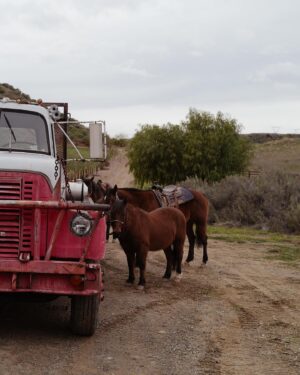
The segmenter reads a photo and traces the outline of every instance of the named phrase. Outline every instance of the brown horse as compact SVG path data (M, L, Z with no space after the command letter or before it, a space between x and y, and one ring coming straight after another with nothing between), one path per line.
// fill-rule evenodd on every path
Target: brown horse
M186 219L186 232L189 242L189 250L186 262L190 262L194 260L194 249L196 240L199 247L202 243L203 249L203 256L202 260L204 264L208 261L207 246L207 231L208 209L208 200L201 192L189 189L193 195L194 199L179 205L179 208L183 213ZM106 193L105 202L111 205L118 199L125 199L130 203L143 209L149 212L158 208L160 205L156 196L152 190L143 190L132 188L118 188L116 184L113 188L109 189ZM195 234L193 227L195 224Z
M88 188L88 194L95 204L96 203L104 203L105 201L106 196L106 192L110 190L112 188L110 184L102 182L102 180L95 181L95 176L91 176L93 177L82 177L83 182L85 183ZM106 239L108 242L109 238L110 226L109 211L106 215Z
M104 203L105 197L107 191L112 188L110 184L102 182L102 180L95 181L95 176L91 176L93 177L82 177L83 182L85 183L88 188L88 194L92 199L95 203Z
M159 208L151 212L147 212L123 200L116 200L111 207L111 223L113 230L126 254L129 272L128 283L133 283L135 279L134 273L135 261L140 270L139 286L144 287L145 283L145 277L146 259L148 251L164 250L167 260L167 264L165 273L163 277L170 279L173 265L175 263L177 275L181 276L181 267L185 237L185 217L179 210L171 207L165 208Z

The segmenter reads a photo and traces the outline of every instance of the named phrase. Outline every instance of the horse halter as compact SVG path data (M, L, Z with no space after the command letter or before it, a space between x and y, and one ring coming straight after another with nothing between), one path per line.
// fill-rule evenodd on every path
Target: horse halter
M113 223L119 223L121 226L121 231L125 230L124 229L125 224L126 226L126 209L124 206L123 218L121 219L116 219L110 220L111 225ZM117 201L121 201L118 197L117 200ZM111 215L111 210L110 213Z
M116 219L114 220L110 220L110 223L117 222L121 224L122 225L126 224L125 223L125 221L121 221L121 220Z
M116 222L121 224L121 231L122 233L123 229L124 226L125 222L126 221L122 221L117 219L116 219L114 220L110 220L110 224ZM111 235L116 235L118 233L120 233L120 232L115 232L114 230L108 234Z
M124 217L123 220L116 219L112 220L110 220L110 223L115 223L113 222L119 223L123 226L125 224L126 220L126 213L124 213Z

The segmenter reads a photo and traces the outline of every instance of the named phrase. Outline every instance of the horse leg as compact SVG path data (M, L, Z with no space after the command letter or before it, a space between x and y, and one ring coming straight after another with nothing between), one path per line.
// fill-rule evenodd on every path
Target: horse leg
M111 224L110 226L110 221L108 217L106 219L106 242L109 242L109 236L110 228Z
M134 252L129 250L130 251L125 251L127 259L129 275L127 281L125 282L133 284L135 279L134 270L135 258L135 254Z
M186 261L188 263L194 260L194 253L195 241L196 237L193 230L193 222L190 220L189 220L186 225L186 233L188 238L189 244L189 248L188 255Z
M169 248L164 249L164 251L167 261L166 270L163 276L163 278L170 279L172 271L173 259L173 252L171 247L167 247Z
M196 233L197 243L200 247L201 243L203 247L203 258L202 260L203 264L206 264L208 260L207 245L207 238L206 229L206 225L201 225L201 223L196 223Z
M143 248L140 248L136 255L136 260L140 270L140 277L138 285L143 288L144 288L146 282L145 279L146 258L147 256L147 249Z
M181 269L183 256L184 248L184 239L182 240L176 240L174 243L174 252L176 259L176 269L177 277L179 277L180 278L182 274L182 267Z

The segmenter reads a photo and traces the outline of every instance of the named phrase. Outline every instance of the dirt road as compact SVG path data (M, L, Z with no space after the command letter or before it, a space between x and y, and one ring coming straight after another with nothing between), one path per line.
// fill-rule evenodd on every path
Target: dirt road
M202 252L197 250L195 264L183 268L183 279L179 282L162 280L165 264L163 251L149 254L146 273L147 287L144 292L126 284L127 270L125 256L118 243L108 243L105 260L102 264L105 272L105 300L101 303L99 327L92 338L73 337L68 329L69 301L64 298L46 304L25 302L1 298L0 319L0 374L62 375L66 374L83 375L106 374L115 375L226 374L251 375L282 374L295 375L300 373L300 275L299 268L288 266L279 262L266 259L268 249L265 244L232 244L212 239L209 242L209 261L206 267L201 267Z
M134 179L133 175L129 171L128 160L126 156L126 150L123 148L118 148L114 157L110 162L108 168L99 172L100 177L103 182L107 182L113 185L116 184L120 187L134 187Z

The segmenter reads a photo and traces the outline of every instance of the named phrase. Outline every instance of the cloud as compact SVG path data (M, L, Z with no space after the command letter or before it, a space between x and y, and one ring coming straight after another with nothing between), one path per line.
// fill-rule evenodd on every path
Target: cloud
M68 101L75 110L89 109L95 113L96 108L107 114L114 109L119 113L124 110L123 121L130 125L139 119L131 111L138 113L141 122L145 121L141 107L165 118L165 114L176 113L175 108L181 108L180 113L187 113L189 107L222 110L233 107L237 103L244 103L251 109L260 102L271 104L299 98L299 70L300 58L297 46L300 29L298 18L300 3L295 0L278 1L236 0L152 0L90 0L86 2L79 0L20 0L16 2L0 0L0 27L1 58L0 63L0 82L9 82L34 97L42 97L46 100ZM276 113L270 113L270 118L276 117ZM180 115L174 117L180 121Z
M274 64L270 64L254 74L254 75L251 79L255 82L260 82L258 83L267 82L278 82L282 81L289 84L295 80L298 80L300 76L300 63L298 64L292 62L286 61L288 62L279 62Z

